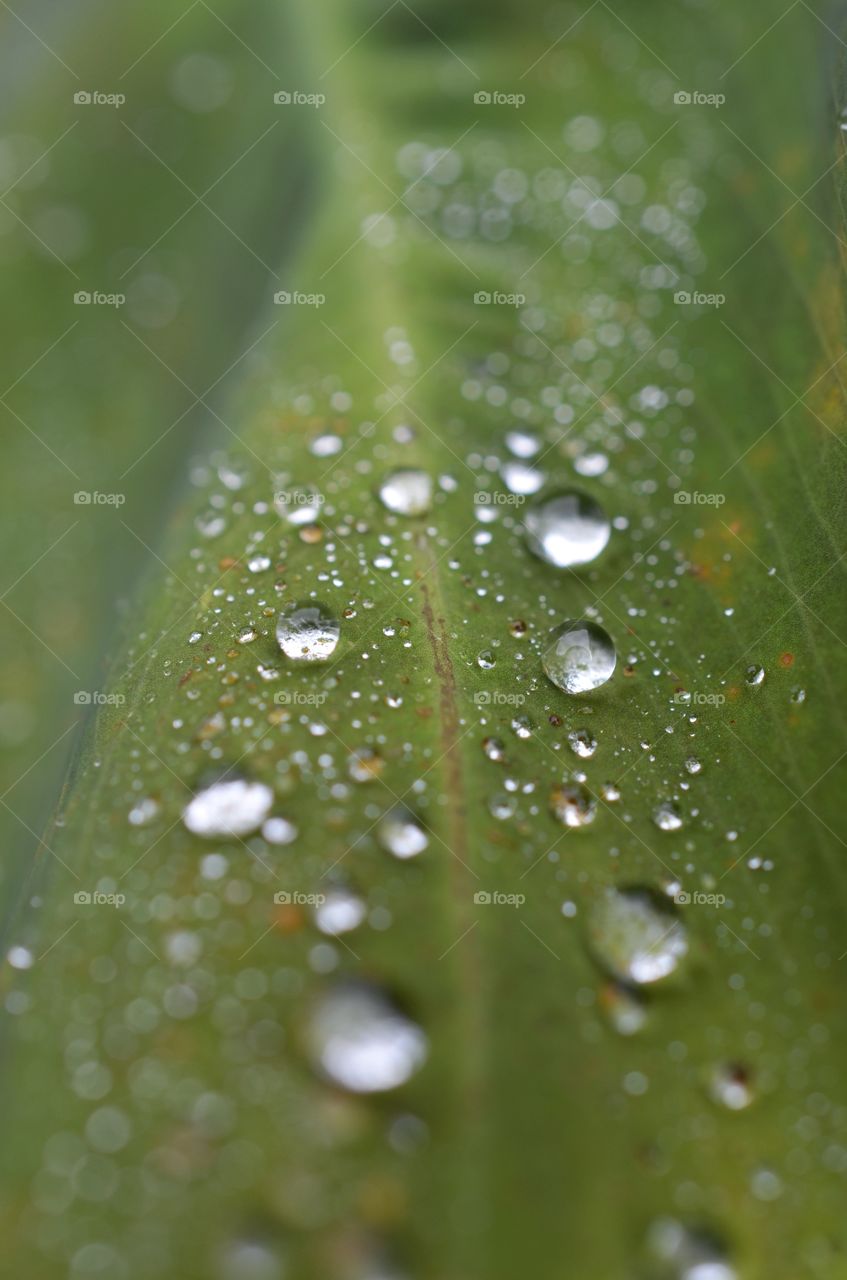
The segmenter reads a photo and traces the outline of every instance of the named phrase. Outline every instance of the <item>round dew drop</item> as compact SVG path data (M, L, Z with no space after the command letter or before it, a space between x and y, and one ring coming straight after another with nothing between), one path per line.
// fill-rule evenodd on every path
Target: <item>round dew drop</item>
M273 790L263 783L237 778L227 778L214 783L194 796L183 812L183 822L187 829L195 834L209 838L242 837L253 832L266 820L274 802Z
M328 660L336 649L340 635L340 624L325 606L311 601L290 606L279 615L276 631L277 641L283 653L291 660L302 662L319 662Z
M547 676L556 687L570 694L579 694L589 692L603 685L611 678L616 666L616 653L613 641L604 629L591 621L566 621L550 633L550 641L542 656L542 665Z
M387 994L373 984L361 982L345 982L325 993L313 1009L307 1032L308 1049L313 1062L323 1075L337 1085L353 1093L368 1094L387 1091L405 1084L423 1064L427 1057L428 1043L425 1033L401 1011Z
M379 488L379 497L384 506L393 513L409 517L422 516L431 510L433 498L433 479L421 469L398 469L385 477Z
M659 894L647 888L631 888L622 890L612 887L607 889L592 907L589 918L588 937L589 948L597 961L606 971L621 982L639 985L652 983L666 977L676 969L688 952L687 931L671 905Z
M598 557L608 543L611 531L611 524L602 507L592 498L578 491L565 491L551 496L529 510L524 521L528 547L538 558L558 568L572 568L589 563Z

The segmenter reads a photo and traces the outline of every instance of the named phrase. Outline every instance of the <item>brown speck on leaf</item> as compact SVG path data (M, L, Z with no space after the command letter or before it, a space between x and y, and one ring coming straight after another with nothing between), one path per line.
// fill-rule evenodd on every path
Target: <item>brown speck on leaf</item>
M320 543L323 539L323 529L318 525L309 525L300 530L300 538L302 542L309 544L315 544Z
M794 654L786 652L780 656L779 663L784 667L790 667L794 661Z
M548 717L548 719L550 724L555 727L560 727L563 722L560 716L554 713Z
M227 556L219 560L218 567L221 572L225 572L235 567L240 563L237 557Z
M273 919L273 927L283 934L291 934L301 931L304 925L304 918L303 913L298 907L291 905L280 905L275 908Z

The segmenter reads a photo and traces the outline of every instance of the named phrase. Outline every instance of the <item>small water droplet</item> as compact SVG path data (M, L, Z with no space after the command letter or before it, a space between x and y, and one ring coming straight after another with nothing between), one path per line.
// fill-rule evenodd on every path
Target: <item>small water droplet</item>
M289 606L279 615L276 631L277 642L286 656L294 661L315 662L325 661L335 652L340 636L340 624L325 606L312 602L303 602Z
M385 850L401 860L409 859L417 856L427 848L429 842L428 835L412 812L401 805L393 809L382 818L377 829L377 835L380 843Z
M344 982L324 994L313 1008L308 1029L308 1046L314 1065L333 1083L353 1093L366 1094L386 1091L402 1086L420 1069L427 1057L428 1045L424 1032L402 1012L388 995L372 984L360 982Z
M195 795L183 812L183 821L188 830L198 835L211 838L230 836L242 837L256 830L266 818L274 802L273 790L265 784L236 777L228 777L215 782Z
M529 739L532 735L532 723L529 716L525 715L516 715L511 722L511 727L518 738L524 740Z
M742 1110L749 1106L754 1099L750 1074L745 1067L737 1063L722 1063L712 1071L709 1083L709 1094L715 1102L731 1110Z
M699 1228L690 1228L671 1218L662 1218L653 1223L648 1234L648 1248L654 1260L668 1267L667 1280L737 1280L737 1272L730 1263L726 1249L719 1239L710 1232Z
M523 462L515 461L508 461L502 465L500 474L504 484L510 493L525 496L532 495L538 492L543 486L545 477L541 471Z
M265 554L258 554L251 557L248 561L248 568L251 573L260 573L270 569L272 562L270 557Z
M590 563L603 551L609 540L611 529L609 520L602 508L594 499L578 491L566 491L550 497L528 511L524 520L529 548L534 554L547 563L559 568L568 568Z
M481 668L485 670L493 669L496 665L496 656L492 650L488 649L480 652L477 657L477 665Z
M593 478L604 474L608 467L609 461L607 455L599 451L592 451L578 456L573 463L575 471L580 475L587 478Z
M497 793L488 800L488 808L491 815L496 819L500 821L506 821L514 815L516 808L516 802L514 798L506 793Z
M542 656L542 663L545 673L554 685L571 695L592 691L608 681L615 670L616 656L614 644L606 631L592 621L565 621L550 633L550 640Z
M747 684L756 687L760 686L763 682L765 678L765 669L759 665L754 664L748 667L745 679Z
M591 758L595 753L597 746L597 741L587 729L569 731L568 738L568 742L575 754L582 758Z
M538 437L522 430L514 430L507 433L505 439L506 447L513 456L524 460L533 457L539 452L541 445Z
M597 803L581 784L564 784L554 789L550 798L551 809L555 817L566 826L573 828L589 825L595 820L597 812Z
M360 925L365 918L367 911L366 903L351 890L340 886L333 886L324 896L324 901L316 906L314 916L318 929L326 935L335 936L353 931Z
M683 826L683 820L676 805L669 801L665 801L654 809L652 816L653 821L658 828L663 831L677 831Z
M688 951L687 933L673 908L663 896L653 890L638 887L621 890L611 887L605 890L592 906L589 916L588 940L590 948L599 964L619 981L640 985L658 981L674 971Z
M647 1011L644 1001L637 992L619 982L609 982L601 989L600 1004L612 1027L620 1034L626 1036L634 1035L645 1026L647 1019Z
M497 763L505 763L506 759L506 749L504 743L499 739L495 737L487 737L482 741L483 752L488 759Z
M431 477L423 470L407 468L394 471L384 478L379 489L379 497L385 507L393 513L410 517L423 515L431 510L433 497L433 483Z
M689 756L685 761L685 768L688 773L694 775L702 771L702 764L698 758L694 756Z
M384 759L373 749L369 747L364 747L356 750L351 755L348 762L348 769L351 779L358 783L370 783L378 779L384 768Z

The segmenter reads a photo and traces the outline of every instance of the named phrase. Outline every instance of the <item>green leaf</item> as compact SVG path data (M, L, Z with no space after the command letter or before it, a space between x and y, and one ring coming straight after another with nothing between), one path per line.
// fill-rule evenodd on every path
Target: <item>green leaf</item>
M53 1275L539 1277L845 1276L842 1204L845 1150L840 763L843 757L843 500L841 278L829 167L841 144L820 80L834 37L810 8L657 5L621 16L602 2L585 13L435 4L302 7L311 70L291 90L327 95L304 130L321 142L325 191L277 325L231 385L224 416L242 438L221 472L208 459L157 552L161 559L130 622L109 692L67 791L12 937L15 983L4 1121L4 1228L13 1273ZM522 524L529 504L574 486L601 504L614 524L607 549L580 570L557 569L532 555ZM571 618L601 624L617 646L616 674L593 694L571 697L548 681L542 661L552 630ZM196 834L206 786L221 776L253 785L236 810L272 791L274 825L226 839ZM291 660L276 643L277 617L317 602L341 625L337 647L322 663ZM413 518L390 513L378 491L395 468L418 468L434 481L433 510ZM542 493L521 503L502 476L509 431L537 436ZM334 939L317 927L314 898L342 888L367 905L361 926ZM340 1003L361 1026L369 1015L372 1057L356 1058L342 1034L330 1059L314 1060ZM383 822L400 806L427 836L427 848L408 858ZM561 788L576 788L575 826L560 821ZM519 107L473 101L477 92L526 95ZM725 95L725 104L674 103L677 92ZM474 301L478 294L526 295L517 305Z

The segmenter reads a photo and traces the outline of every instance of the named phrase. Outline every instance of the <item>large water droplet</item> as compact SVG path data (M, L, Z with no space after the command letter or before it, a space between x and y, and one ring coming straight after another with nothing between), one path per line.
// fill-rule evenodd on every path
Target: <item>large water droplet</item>
M528 511L524 520L528 544L532 552L542 560L559 568L570 568L591 562L603 551L610 537L611 525L604 511L594 499L577 491L568 491L551 496Z
M279 615L276 631L278 644L287 657L295 661L316 662L328 660L336 649L340 635L340 624L325 606L314 602L304 602L290 606Z
M326 993L313 1008L308 1030L309 1051L315 1064L332 1082L349 1091L363 1094L387 1091L403 1085L424 1064L428 1048L427 1039L423 1031L403 1013L385 993L371 983L345 982Z
M606 631L592 621L565 621L550 633L550 641L542 656L543 668L551 682L566 693L577 694L592 691L608 681L615 670L616 656L614 644Z
M212 784L195 795L183 812L183 823L194 834L212 838L231 836L242 837L256 830L268 816L274 801L273 791L263 783L237 778L226 778Z
M421 469L397 469L384 478L379 489L379 497L385 507L396 514L412 517L426 514L432 508L433 484L431 477Z
M737 1272L730 1263L724 1246L711 1232L691 1228L669 1218L663 1218L653 1223L648 1234L648 1247L653 1259L666 1265L667 1271L662 1273L670 1280L737 1280Z
M688 951L688 941L684 926L667 900L654 891L644 888L617 889L608 887L593 905L589 916L588 937L590 947L597 961L613 976L622 981L640 985L657 981L673 972Z
M417 856L427 848L429 842L427 834L413 814L404 807L396 807L386 814L380 822L377 831L379 841L383 848L397 858L405 860Z

